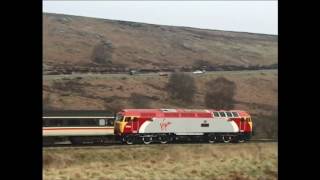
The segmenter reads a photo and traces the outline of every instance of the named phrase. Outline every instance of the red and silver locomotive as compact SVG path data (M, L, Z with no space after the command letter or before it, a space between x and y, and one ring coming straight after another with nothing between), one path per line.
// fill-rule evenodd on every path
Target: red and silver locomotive
M252 122L251 117L248 112L237 110L231 110L227 111L221 110L214 110L204 109L200 110L192 109L125 109L118 113L115 122L114 132L117 138L123 142L129 144L140 142L147 144L154 142L166 143L172 141L185 138L189 139L204 140L212 143L220 141L227 143L232 141L237 142L243 142L250 139L252 134Z

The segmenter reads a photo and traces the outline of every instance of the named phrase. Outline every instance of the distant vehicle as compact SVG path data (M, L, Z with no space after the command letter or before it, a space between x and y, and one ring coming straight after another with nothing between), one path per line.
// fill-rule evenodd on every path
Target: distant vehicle
M129 74L132 75L137 74L137 71L135 70L130 70Z
M205 73L204 69L203 71L199 70L197 70L192 73L194 74L201 74Z
M168 73L162 72L160 72L159 75L162 76L168 76Z

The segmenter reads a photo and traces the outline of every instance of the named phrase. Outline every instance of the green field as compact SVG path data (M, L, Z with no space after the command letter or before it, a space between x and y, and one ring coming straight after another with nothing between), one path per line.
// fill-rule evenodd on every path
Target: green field
M65 148L43 149L43 176L45 180L72 179L79 180L83 179L102 180L175 180L224 180L235 179L239 180L270 179L277 179L278 174L277 167L278 159L277 148L277 143L246 143L242 144L196 144L168 145L121 146L114 148L107 147L85 148Z

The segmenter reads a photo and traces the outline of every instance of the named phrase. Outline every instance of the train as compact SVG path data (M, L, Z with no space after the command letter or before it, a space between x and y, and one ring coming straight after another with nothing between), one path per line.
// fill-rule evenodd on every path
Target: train
M146 144L155 143L159 143L164 144L179 141L190 141L214 143L219 142L229 143L230 142L242 142L249 141L253 134L253 123L249 113L242 110L222 110L200 109L124 109L112 116L107 116L102 114L99 116L47 116L43 117L43 140L44 144L53 144L58 141L69 141L73 144L99 143L118 142L130 145L140 143Z

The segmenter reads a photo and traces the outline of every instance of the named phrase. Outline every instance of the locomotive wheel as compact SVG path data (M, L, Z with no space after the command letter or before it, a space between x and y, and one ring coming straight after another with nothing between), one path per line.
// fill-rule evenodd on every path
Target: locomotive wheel
M228 143L231 142L232 138L231 136L223 136L222 138L224 143Z
M168 137L166 136L161 136L159 137L160 141L161 144L166 144L168 141Z
M123 138L123 142L124 142L129 145L132 145L133 143L133 138L129 136Z
M245 142L245 141L244 137L240 136L238 138L238 142L241 143Z
M144 144L150 144L152 142L152 138L150 137L143 137L142 140Z
M211 143L215 143L217 141L217 137L215 136L209 136L208 138L208 142Z
M75 137L70 139L71 144L76 145L78 145L83 144L83 140L82 139L78 137Z

